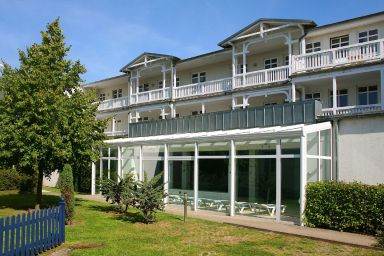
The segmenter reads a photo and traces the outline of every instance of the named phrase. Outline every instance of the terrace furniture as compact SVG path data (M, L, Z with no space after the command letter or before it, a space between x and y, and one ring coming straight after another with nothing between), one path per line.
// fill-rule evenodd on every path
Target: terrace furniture
M275 204L264 204L252 203L252 209L255 213L266 212L271 216L275 216L276 206ZM284 213L286 209L286 205L281 205L281 213Z
M247 202L235 202L235 208L239 213L243 213L243 211L247 209L252 210L252 208L251 203Z

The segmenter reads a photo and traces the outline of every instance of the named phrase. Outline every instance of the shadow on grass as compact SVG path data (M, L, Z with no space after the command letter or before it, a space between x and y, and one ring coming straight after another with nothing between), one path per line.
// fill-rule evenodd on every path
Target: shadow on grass
M34 209L35 205L35 197L37 197L33 194L23 194L13 193L11 194L0 194L0 209L11 208L9 209L19 210L23 210ZM58 205L60 198L59 196L51 195L43 195L42 200L42 202L40 208L47 208Z

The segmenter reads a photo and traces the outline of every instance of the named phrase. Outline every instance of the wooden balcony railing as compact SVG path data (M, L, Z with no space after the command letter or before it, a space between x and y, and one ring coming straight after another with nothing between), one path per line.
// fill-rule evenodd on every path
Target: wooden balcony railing
M159 89L142 92L140 92L136 94L132 94L130 104L134 104L141 103L156 101L168 99L170 98L170 93L171 91L169 87L164 89Z
M232 78L226 78L222 79L193 84L177 87L174 90L174 94L175 92L174 98L182 98L195 96L215 93L229 91L232 89Z
M245 75L241 74L236 75L234 78L235 82L234 84L234 88L239 88L258 85L264 85L270 83L279 82L283 81L288 80L289 76L289 72L290 66L281 66L283 67L278 67L274 68L261 70L245 73Z
M335 109L331 108L326 108L322 109L322 116L328 116L343 115L347 115L363 113L372 112L381 110L381 105L379 104L373 104L371 105L363 105L353 106L339 107Z

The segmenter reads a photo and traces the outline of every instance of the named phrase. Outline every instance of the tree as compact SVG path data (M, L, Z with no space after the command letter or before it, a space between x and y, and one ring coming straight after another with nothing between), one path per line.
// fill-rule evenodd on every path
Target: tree
M104 138L103 131L106 125L106 121L96 120L97 104L90 104L96 101L95 92L91 91L83 91L79 84L84 81L79 76L85 72L85 67L81 65L79 61L74 62L66 58L71 47L66 47L58 19L47 25L47 30L41 32L42 40L41 44L35 43L24 51L19 50L20 67L14 68L5 63L0 81L0 91L4 94L0 101L0 153L0 162L5 167L14 166L19 171L28 175L34 179L37 185L36 196L36 209L40 206L42 194L42 183L44 175L48 177L55 169L62 170L65 163L71 164L75 171L82 168L86 168L89 163L96 160Z
M61 195L64 199L65 205L65 218L66 224L72 224L72 222L74 214L74 207L75 201L74 192L73 175L71 166L69 164L65 164L63 168L63 171L60 173L59 184Z

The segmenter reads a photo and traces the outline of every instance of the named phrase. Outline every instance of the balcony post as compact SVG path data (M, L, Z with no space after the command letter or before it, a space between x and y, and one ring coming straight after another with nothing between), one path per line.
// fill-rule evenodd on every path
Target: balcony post
M112 136L114 136L115 132L115 125L116 119L115 121L115 116L113 116L112 121Z
M118 164L117 168L118 178L117 176L118 181L120 181L122 176L122 170L121 166L122 168L121 159L121 147L119 144L118 149Z
M234 140L231 140L230 143L230 167L229 171L230 181L229 187L230 193L230 209L229 214L230 216L234 216L235 214L235 206L236 194L235 187L236 173L235 154L235 145Z
M164 188L164 193L166 193L168 195L169 187L169 178L168 159L169 153L168 148L168 144L164 144L164 172L163 176ZM165 203L168 203L168 196L166 198L164 198Z
M162 68L162 85L163 93L162 91L163 97L164 100L166 96L165 94L165 90L166 76L166 70L165 63L163 63Z
M300 141L300 191L300 223L302 227L304 224L304 220L305 200L305 189L307 181L307 138L305 133L301 136Z
M333 115L336 115L337 105L337 85L336 76L333 76L332 81L333 87L332 91L333 90L332 98L333 110Z
M380 91L381 109L384 110L384 69L383 67L380 71Z
M246 73L246 54L247 48L245 42L243 42L243 48L242 55L243 61L242 59L243 65L242 63L243 67L242 71L243 81L243 85L247 84L246 83L245 77Z
M199 155L198 149L198 145L195 141L194 146L194 198L193 209L195 212L198 208L198 185L199 177L198 172L199 174L198 163L198 153Z
M201 110L202 114L205 114L205 104L203 101L201 104Z
M96 189L96 166L94 162L92 162L92 172L91 177L92 175L91 182L91 195L95 195Z
M236 88L235 80L236 70L236 65L235 50L235 46L232 44L231 43L232 49L232 88Z
M137 74L136 79L136 99L135 103L138 103L138 99L139 85L139 77L140 77L139 73L140 75L139 71L136 71L136 76Z
M132 121L132 112L129 112L128 115L127 130L127 137L129 137L130 124Z
M132 79L131 75L133 74L130 74L130 76L128 80L128 94L127 105L128 107L131 103L132 87Z
M291 102L295 102L296 100L296 87L294 82L292 82L291 87Z
M291 33L289 33L288 36L287 40L288 48L288 62L289 68L288 75L291 75L292 71L291 69L292 65L292 42Z

